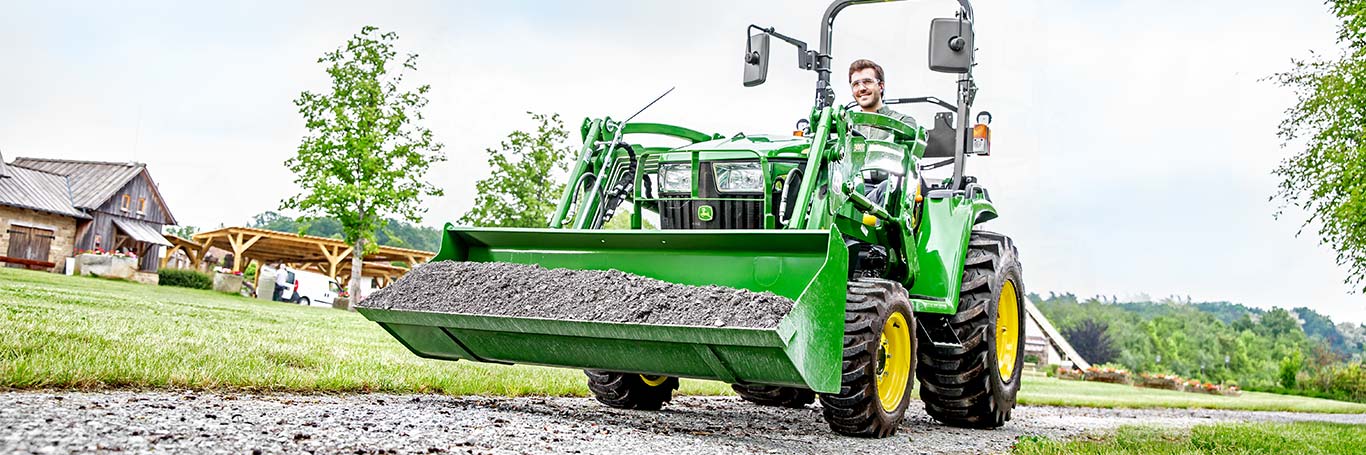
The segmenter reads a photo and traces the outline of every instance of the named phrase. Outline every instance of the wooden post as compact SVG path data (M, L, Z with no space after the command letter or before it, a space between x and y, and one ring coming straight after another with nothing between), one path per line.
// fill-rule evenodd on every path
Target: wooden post
M171 250L167 251L166 255L160 260L160 269L166 268L168 262L171 257L177 252L184 248L180 245L175 245Z
M351 247L347 247L343 250L341 246L334 246L331 248L322 244L317 244L328 264L327 269L323 272L329 274L327 275L335 281L338 277L338 268L340 263L345 257L351 253L353 249Z
M236 272L242 270L242 254L248 250L252 246L264 236L256 235L249 239L245 239L245 233L239 233L235 235L229 234L228 238L234 254L232 271Z

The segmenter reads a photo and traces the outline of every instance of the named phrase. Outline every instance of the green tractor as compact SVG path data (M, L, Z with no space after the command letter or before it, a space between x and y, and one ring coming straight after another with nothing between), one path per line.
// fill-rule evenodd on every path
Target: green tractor
M681 376L729 382L742 399L761 405L803 407L818 399L831 429L845 435L882 437L894 434L910 402L914 378L920 379L920 396L929 415L946 424L974 428L997 428L1010 418L1020 384L1024 339L1023 282L1016 248L1009 237L975 227L998 216L986 189L964 171L966 156L987 154L990 134L985 125L967 126L974 94L973 12L968 0L959 0L955 17L931 20L929 69L958 75L956 104L932 97L885 100L887 104L925 103L937 111L930 129L890 117L835 104L831 85L831 34L836 15L845 8L874 1L836 0L821 17L819 51L770 28L749 27L745 56L745 86L759 85L766 78L770 36L797 46L799 67L817 74L815 104L794 135L708 134L673 125L588 118L581 127L583 144L554 218L545 229L446 227L437 260L536 264L549 269L615 270L685 285L715 285L775 294L793 300L793 309L773 328L658 325L367 308L359 309L417 355L427 358L544 365L585 369L591 391L601 403L620 408L657 410L671 398ZM649 147L628 139L658 134L686 141L683 146ZM629 210L630 230L602 230L619 209ZM950 177L928 180L924 171L952 165ZM659 230L641 229L646 213L658 215ZM890 134L880 140L859 132L869 126Z

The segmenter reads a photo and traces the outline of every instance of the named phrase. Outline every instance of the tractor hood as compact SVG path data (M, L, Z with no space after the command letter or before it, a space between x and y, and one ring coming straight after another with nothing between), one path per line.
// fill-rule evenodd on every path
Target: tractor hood
M742 133L732 137L701 142L675 149L678 153L665 153L661 160L668 162L690 160L692 151L702 152L699 158L703 160L720 160L756 158L756 154L771 158L804 158L811 145L810 138L778 135L746 135Z

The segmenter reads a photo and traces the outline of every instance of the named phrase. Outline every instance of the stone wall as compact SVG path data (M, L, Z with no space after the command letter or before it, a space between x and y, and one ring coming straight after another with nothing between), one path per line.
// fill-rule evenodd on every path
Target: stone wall
M10 227L15 224L23 226L52 230L55 237L51 243L48 261L57 264L51 271L59 274L64 271L66 258L72 257L75 241L76 222L74 218L27 209L18 208L7 206L0 206L0 255L7 255L9 246Z

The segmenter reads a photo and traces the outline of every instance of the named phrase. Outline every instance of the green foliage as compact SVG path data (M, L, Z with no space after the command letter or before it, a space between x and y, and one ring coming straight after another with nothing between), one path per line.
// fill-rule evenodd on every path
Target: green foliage
M189 239L200 230L194 226L166 226L164 230L166 234L170 234L185 239Z
M533 132L514 130L500 145L499 149L486 149L491 176L476 182L477 195L473 207L460 220L461 224L486 227L547 227L566 185L556 179L554 175L567 173L573 150L565 144L569 134L558 114L547 115L527 112L538 125Z
M432 131L420 125L430 86L422 85L411 91L403 88L404 71L416 71L417 54L410 54L400 60L394 46L398 35L367 25L342 47L324 54L317 62L326 65L332 83L331 91L326 93L303 92L295 102L309 132L301 141L296 156L286 162L302 192L283 201L281 207L301 210L311 219L331 218L339 224L338 234L347 242L372 247L388 215L417 223L425 211L420 204L420 197L442 195L442 190L422 180L432 164L445 160L441 144L434 141Z
M1278 377L1280 387L1287 389L1291 389L1295 388L1297 377L1303 365L1303 359L1301 354L1297 350L1292 355L1281 358Z
M1297 104L1288 110L1277 134L1288 144L1304 141L1304 150L1284 160L1274 172L1281 180L1276 197L1285 206L1295 206L1309 214L1303 225L1317 224L1319 240L1337 250L1337 263L1347 268L1346 282L1360 286L1366 282L1366 226L1360 221L1366 218L1366 0L1329 0L1330 9L1341 20L1338 43L1343 47L1341 56L1331 57L1315 54L1308 60L1294 60L1292 69L1273 77L1277 82L1294 90L1298 99Z
M1117 352L1107 332L1109 324L1093 319L1086 319L1075 325L1062 329L1061 333L1077 351L1082 357L1093 363L1102 363L1109 362L1116 357Z
M1072 337L1086 321L1103 321L1117 355L1110 360L1134 372L1174 374L1216 383L1235 380L1252 387L1269 388L1279 383L1279 361L1295 352L1310 353L1315 343L1306 336L1290 312L1279 308L1263 312L1251 309L1239 314L1240 305L1221 303L1212 304L1164 302L1105 303L1096 299L1079 300L1071 294L1044 297L1032 296L1039 308L1076 348ZM1224 322L1237 316L1232 324Z
M402 220L387 218L384 227L375 233L376 244L380 245L415 249L434 252L439 249L441 231L435 228L413 224ZM272 211L266 211L252 217L252 221L248 223L248 227L252 227L282 232L341 239L339 222L331 218L318 218L305 223Z
M211 289L213 280L209 275L192 270L172 269L160 269L158 272L159 278L158 285L167 286L181 287L206 290Z

